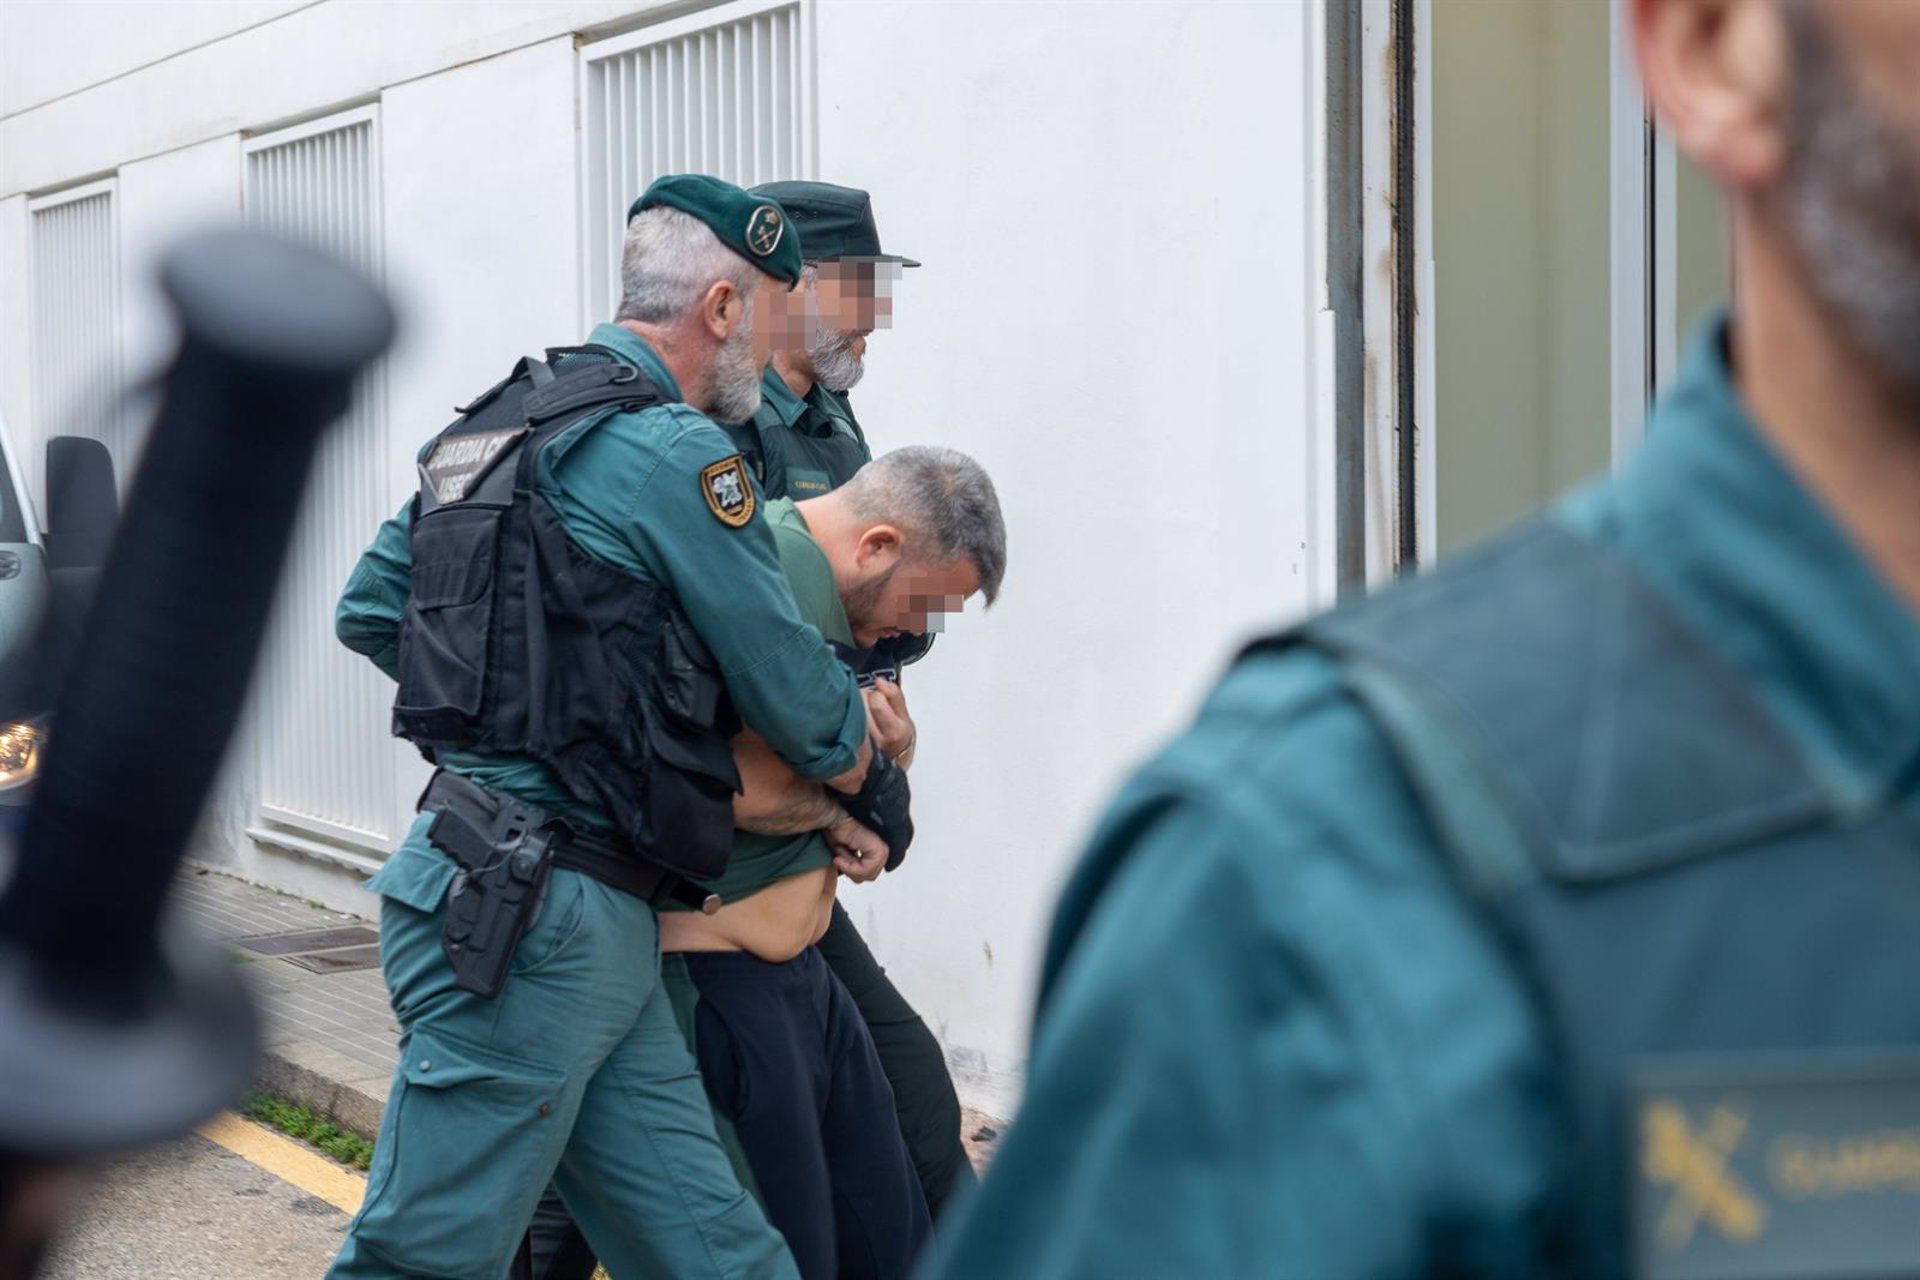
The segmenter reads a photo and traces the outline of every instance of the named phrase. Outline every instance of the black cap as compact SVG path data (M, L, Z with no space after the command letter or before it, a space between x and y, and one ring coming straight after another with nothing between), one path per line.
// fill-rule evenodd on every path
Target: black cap
M778 202L800 234L803 257L810 262L851 259L898 263L904 267L920 267L918 261L882 251L868 191L813 181L777 181L750 188L750 195Z

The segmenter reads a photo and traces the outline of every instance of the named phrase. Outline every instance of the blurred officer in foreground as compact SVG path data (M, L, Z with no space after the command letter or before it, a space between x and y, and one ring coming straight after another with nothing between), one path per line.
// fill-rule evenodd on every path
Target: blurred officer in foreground
M783 299L780 341L764 374L762 406L750 421L728 429L749 459L758 459L765 494L802 501L843 485L872 455L846 395L863 376L866 341L873 331L891 325L891 288L902 270L921 263L883 251L867 191L816 182L787 180L754 187L754 194L779 201L800 232L807 262L800 287ZM940 1044L881 968L843 908L836 905L831 925L818 949L854 999L876 1042L929 1209L937 1219L956 1191L973 1183L973 1170L962 1143L960 1106ZM911 762L918 735L902 690L902 669L926 653L935 634L886 636L857 659L876 724L909 740L905 761Z
M126 510L72 654L13 655L0 672L0 713L10 719L53 709L56 731L16 852L9 830L0 841L0 1280L28 1276L76 1190L78 1166L130 1147L176 1136L235 1100L248 1082L259 1038L255 1013L226 956L162 929L162 905L242 705L305 478L323 427L345 409L357 372L389 343L393 313L370 281L325 256L250 230L192 236L166 255L161 280L181 322L182 339ZM68 619L49 619L45 634L65 644Z
M945 1276L1617 1277L1844 1277L1920 1273L1915 1180L1920 1120L1920 501L1920 7L1909 0L1634 0L1629 20L1646 91L1677 145L1718 179L1734 209L1734 311L1704 328L1622 473L1435 573L1250 648L1223 679L1191 728L1123 791L1066 892L1048 950L1026 1102L945 1264Z
M382 895L382 962L403 1040L364 1201L332 1276L502 1276L550 1178L615 1278L792 1275L792 1257L729 1167L693 1062L660 984L656 902L708 898L702 884L726 870L738 777L728 744L743 719L801 776L828 781L846 810L903 853L906 793L902 774L867 745L865 706L852 676L796 610L745 462L707 415L736 420L754 411L767 350L756 338L755 309L800 278L799 241L778 205L706 176L662 177L631 208L618 322L597 326L586 345L523 361L420 453L421 491L380 533L350 579L336 619L340 638L398 680L393 726L439 765L413 830L368 886Z

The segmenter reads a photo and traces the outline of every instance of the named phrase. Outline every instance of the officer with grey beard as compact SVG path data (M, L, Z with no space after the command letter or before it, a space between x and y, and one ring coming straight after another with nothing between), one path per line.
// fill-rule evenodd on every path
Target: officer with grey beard
M1798 1280L1920 1275L1920 658L1920 4L1911 0L1633 0L1623 15L1648 98L1680 148L1718 182L1733 212L1734 303L1699 332L1635 455L1611 476L1484 546L1347 608L1253 644L1227 672L1191 727L1121 792L1066 890L1047 950L1023 1107L936 1276L992 1278L1220 1276Z
M762 376L762 404L751 419L728 428L767 496L803 500L835 489L872 457L846 395L862 377L867 337L891 319L891 285L903 268L920 266L919 262L882 251L867 191L818 182L785 180L753 188L751 194L780 203L801 235L806 262L800 287L779 302L768 318L777 347Z

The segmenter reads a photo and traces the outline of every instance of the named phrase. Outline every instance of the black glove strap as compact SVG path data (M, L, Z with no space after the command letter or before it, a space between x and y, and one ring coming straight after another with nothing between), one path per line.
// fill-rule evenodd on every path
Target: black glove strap
M840 797L842 805L852 817L875 832L889 847L887 870L891 871L899 866L913 837L914 830L910 815L910 791L906 774L883 752L876 748L860 792Z

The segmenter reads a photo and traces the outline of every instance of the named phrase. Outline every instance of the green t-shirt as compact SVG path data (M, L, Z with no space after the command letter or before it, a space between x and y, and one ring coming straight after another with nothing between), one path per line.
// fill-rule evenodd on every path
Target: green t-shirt
M776 548L801 618L818 629L827 641L852 645L851 627L842 607L828 559L814 539L792 500L778 497L765 503L764 515L773 532ZM705 883L728 903L744 898L781 879L829 865L833 855L819 832L784 835L767 835L736 831L726 873ZM661 910L685 909L668 902Z

